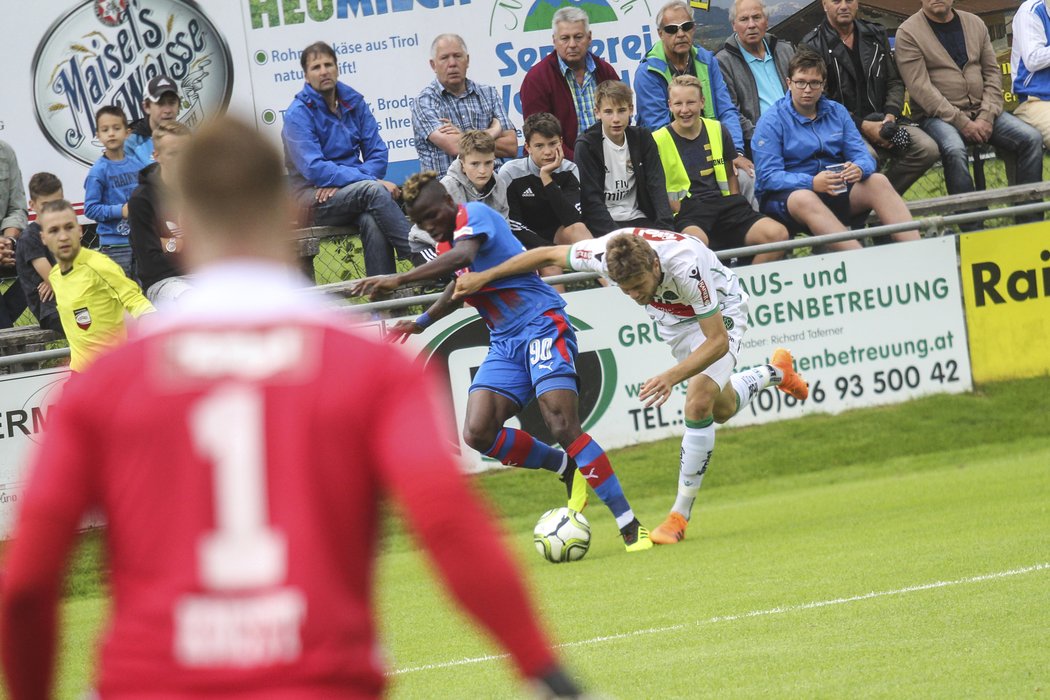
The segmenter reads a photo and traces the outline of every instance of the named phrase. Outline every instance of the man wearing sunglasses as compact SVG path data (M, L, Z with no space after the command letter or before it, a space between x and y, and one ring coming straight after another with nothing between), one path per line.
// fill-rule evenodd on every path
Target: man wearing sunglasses
M669 124L672 119L668 103L669 83L677 75L692 75L700 81L705 105L703 117L720 121L730 132L736 152L733 160L742 194L754 205L754 164L745 156L744 142L738 110L732 100L714 53L693 44L696 26L688 0L670 0L656 13L656 24L661 41L652 48L636 70L634 86L636 92L639 125L653 131Z

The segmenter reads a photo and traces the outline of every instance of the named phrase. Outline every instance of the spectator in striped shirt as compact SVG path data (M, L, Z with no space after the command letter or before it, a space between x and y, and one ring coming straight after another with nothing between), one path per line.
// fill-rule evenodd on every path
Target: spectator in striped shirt
M459 141L465 132L473 130L485 131L495 139L497 164L502 164L504 158L516 157L518 152L517 134L498 93L494 87L475 83L466 77L469 61L469 52L463 39L455 34L441 34L432 42L430 64L437 78L424 88L416 98L412 111L412 123L416 147L422 170L433 170L443 175L459 154Z

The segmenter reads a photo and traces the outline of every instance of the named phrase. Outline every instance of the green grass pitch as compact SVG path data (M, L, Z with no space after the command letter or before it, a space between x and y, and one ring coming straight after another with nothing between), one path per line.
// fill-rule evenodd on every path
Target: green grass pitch
M989 385L971 395L931 397L903 405L720 432L715 454L685 542L632 556L623 552L611 517L594 495L586 512L594 531L591 550L581 563L551 565L539 558L532 545L532 527L542 511L560 504L561 484L546 475L511 471L479 477L476 484L489 495L568 667L593 691L617 698L778 697L1032 697L1050 693L1050 377ZM387 536L378 585L382 633L392 667L392 698L526 698L498 650L451 607L411 540L395 527ZM104 616L105 598L98 581L98 537L88 535L75 561L66 604L59 698L75 698L90 684L91 644ZM678 443L672 440L612 452L613 463L642 522L655 527L672 503L676 482Z

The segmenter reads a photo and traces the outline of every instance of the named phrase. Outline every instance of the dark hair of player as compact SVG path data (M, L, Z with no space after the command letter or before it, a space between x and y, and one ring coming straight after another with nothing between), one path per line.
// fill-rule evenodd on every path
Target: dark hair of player
M410 218L418 224L419 218L418 213L424 210L424 207L434 201L436 195L447 196L447 192L441 184L436 171L428 170L410 176L402 186L401 190L404 203Z
M616 283L623 283L653 269L653 263L657 260L656 253L648 243L640 237L626 232L612 237L606 247L606 258L609 277Z

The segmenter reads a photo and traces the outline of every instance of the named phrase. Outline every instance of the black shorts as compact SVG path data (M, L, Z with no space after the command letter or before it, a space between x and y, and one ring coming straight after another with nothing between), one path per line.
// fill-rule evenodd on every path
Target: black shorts
M527 250L539 247L549 246L553 244L553 234L549 240L542 237L530 229L516 222L509 221L511 232Z
M675 218L675 230L681 232L690 225L698 226L708 236L709 246L712 250L720 250L745 246L746 235L753 225L764 217L755 211L744 197L738 194L726 196L695 198L691 197L683 200L678 214Z
M795 190L783 190L770 193L762 197L759 203L759 207L761 212L783 223L787 228L790 235L794 236L803 231L808 231L807 227L793 218L788 211L787 201L789 197ZM817 195L839 221L848 225L854 217L851 212L850 194L852 190L851 183L847 192L837 195L833 195L825 193L817 193Z

